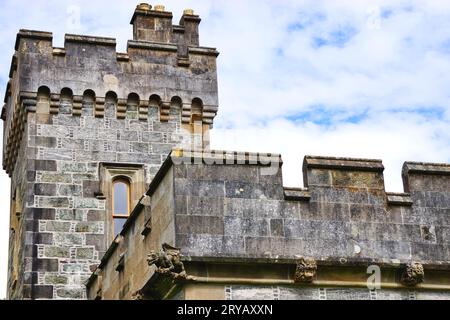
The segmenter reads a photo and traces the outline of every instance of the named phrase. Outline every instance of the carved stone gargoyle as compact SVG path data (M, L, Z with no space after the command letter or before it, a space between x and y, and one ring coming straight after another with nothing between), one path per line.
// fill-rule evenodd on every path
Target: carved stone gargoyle
M147 261L149 266L155 265L157 268L156 272L163 275L166 275L178 280L187 280L193 278L187 276L184 265L181 261L180 249L172 246L166 243L163 243L161 251L157 252L153 250L148 254Z
M406 266L401 276L400 280L403 285L408 286L414 286L424 281L424 269L422 264L417 262L411 262L406 265Z
M317 264L315 260L310 258L304 258L302 257L297 260L297 265L294 277L294 282L297 283L309 283L313 281L316 275L317 269Z

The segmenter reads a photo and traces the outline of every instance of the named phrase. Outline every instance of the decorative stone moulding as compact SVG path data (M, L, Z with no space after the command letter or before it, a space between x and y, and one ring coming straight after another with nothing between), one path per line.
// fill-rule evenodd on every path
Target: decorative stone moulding
M408 286L415 286L423 282L424 280L424 269L422 264L418 262L409 262L405 267L402 273L400 281L403 285Z
M302 257L297 260L296 272L295 270L294 281L296 283L311 283L314 279L316 277L317 271L317 264L315 260L310 258L304 258Z
M160 274L169 276L175 279L187 279L187 277L183 262L181 262L181 258L180 249L172 246L166 243L162 244L162 250L158 252L152 250L148 255L147 261L149 266L155 265L157 268L156 272L160 273Z

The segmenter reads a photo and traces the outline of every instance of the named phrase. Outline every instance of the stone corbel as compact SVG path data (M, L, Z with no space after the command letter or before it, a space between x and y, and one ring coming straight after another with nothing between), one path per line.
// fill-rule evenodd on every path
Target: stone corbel
M193 278L187 275L185 270L184 265L181 259L180 249L172 246L166 243L162 244L162 250L158 252L152 250L148 255L147 261L149 266L155 265L157 269L155 272L161 275L170 277L175 280L192 280Z
M295 270L294 281L296 283L311 283L314 279L316 277L317 271L317 264L315 260L311 258L306 258L300 257L297 261L296 272Z
M105 114L105 99L103 98L97 98L95 102L95 107L94 114L96 118L103 118Z
M168 122L169 120L170 115L170 111L171 103L169 102L161 102L160 107L160 121L163 122Z
M423 282L424 280L424 269L422 264L417 262L409 262L405 267L401 275L401 277L400 281L403 285L408 286L415 286Z
M143 121L147 121L148 117L148 110L149 104L148 106L148 101L143 101L142 99L139 104L139 120Z
M127 100L125 99L118 99L116 115L117 119L124 119L126 118L127 106Z
M52 115L58 114L59 110L60 100L60 94L51 94L50 97L50 114L54 114Z
M72 112L73 116L81 116L82 110L82 105L83 97L81 96L74 96L73 99Z

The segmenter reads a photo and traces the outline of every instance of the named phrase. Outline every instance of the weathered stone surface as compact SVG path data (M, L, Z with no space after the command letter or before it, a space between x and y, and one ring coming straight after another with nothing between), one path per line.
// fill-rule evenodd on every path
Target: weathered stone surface
M25 233L18 249L20 263L30 276L14 290L12 297L85 299L83 283L94 268L112 241L111 192L99 171L105 163L119 163L124 167L142 163L145 176L139 178L150 184L172 147L197 139L200 135L191 136L193 116L199 116L205 131L212 122L218 105L215 49L198 47L198 17L191 14L182 17L182 26L172 27L171 14L162 12L156 31L151 9L137 14L133 19L135 40L129 42L126 54L115 53L115 39L67 35L64 49L53 48L51 33L21 30L18 36L10 87L7 91L3 166L11 176L12 188L23 202L16 214L25 216L20 223ZM313 157L306 157L304 163L305 188L299 197L289 197L282 186L281 161L277 155L218 152L201 160L193 152L185 157L200 160L197 165L176 164L171 171L164 166L152 188L152 198L145 208L145 221L131 221L123 231L126 237L117 246L146 245L154 247L165 241L181 247L183 254L194 257L247 258L290 258L300 255L326 260L349 259L353 261L419 260L425 263L449 263L450 193L449 165L406 163L403 174L406 196L388 195L384 189L383 164L378 160ZM375 295L364 289L312 288L231 286L231 298L275 299L281 297L305 297L339 299L371 299ZM116 297L127 297L131 283L119 283ZM386 293L386 297L404 297L401 293ZM116 264L119 254L114 252L109 258ZM143 227L150 229L143 241ZM128 247L123 252L132 253L135 247ZM201 138L195 147L203 147Z
M34 194L36 195L49 196L56 195L56 185L54 184L41 184L39 183L34 185Z
M88 247L86 248L77 248L76 251L76 258L79 259L93 259L94 255L94 248L92 247Z
M58 194L61 196L80 196L82 193L82 187L78 185L60 185L58 190Z
M68 247L64 247L46 246L44 249L44 256L50 258L69 258L70 256L70 250Z
M53 297L53 286L49 286L39 285L33 287L33 294L32 298L35 299L52 299Z
M84 289L82 288L64 288L62 289L57 289L56 292L57 298L68 299L82 299L84 296Z
M102 230L103 222L81 222L77 223L75 228L75 232L92 233L102 233Z
M83 236L81 234L69 233L55 233L53 236L55 245L65 246L78 245L82 245L83 240Z
M71 223L67 222L53 221L48 221L46 224L45 230L49 232L68 232L70 231Z
M83 220L84 216L84 212L82 210L74 209L58 209L58 216L59 220L75 221L79 221Z
M63 285L68 284L68 277L66 276L55 274L49 274L45 276L45 280L43 281L47 284L56 285ZM53 292L52 293L53 295Z

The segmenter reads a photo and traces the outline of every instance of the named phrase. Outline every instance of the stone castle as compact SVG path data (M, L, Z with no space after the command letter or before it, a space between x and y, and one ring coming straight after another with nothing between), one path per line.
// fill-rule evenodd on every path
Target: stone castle
M8 292L9 299L392 299L450 299L450 164L405 162L403 170L404 193L385 192L381 160L318 157L306 156L303 163L304 189L284 188L281 171L282 161L279 155L209 150L209 133L218 110L217 50L199 45L199 16L186 9L178 25L172 25L173 14L160 5L139 4L132 17L133 40L129 40L126 53L116 53L116 39L66 34L64 48L52 47L52 33L27 30L18 32L1 118L4 122L3 143L3 167L11 178L11 199Z

